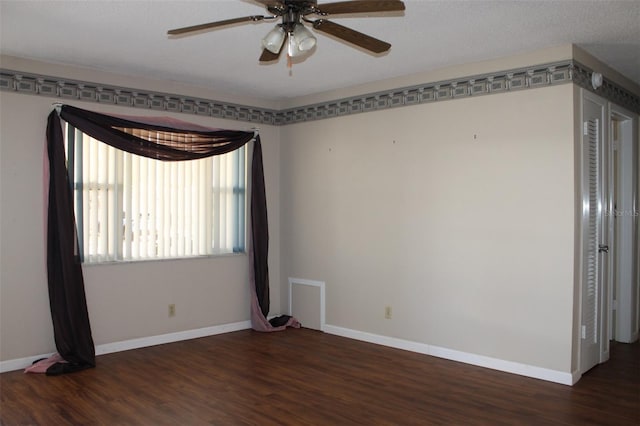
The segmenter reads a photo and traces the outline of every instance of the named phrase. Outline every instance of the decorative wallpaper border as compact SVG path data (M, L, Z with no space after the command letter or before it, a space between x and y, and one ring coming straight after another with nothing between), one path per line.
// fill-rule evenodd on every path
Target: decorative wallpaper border
M633 112L640 114L640 96L626 89L603 76L602 82L602 86L594 90L592 83L593 70L578 62L573 61L573 82L579 86L607 99L611 102L628 109Z
M416 85L340 99L322 103L281 110L267 109L253 106L228 103L221 101L107 85L91 82L71 80L57 77L0 69L0 90L57 98L62 102L69 99L146 109L201 115L253 123L275 125L285 125L399 107L544 87L572 82L636 113L640 113L640 97L605 78L601 87L594 89L591 83L592 70L577 62L568 60L560 62Z

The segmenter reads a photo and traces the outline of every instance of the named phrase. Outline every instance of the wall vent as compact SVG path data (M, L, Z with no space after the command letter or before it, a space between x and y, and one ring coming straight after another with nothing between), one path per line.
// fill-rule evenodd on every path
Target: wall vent
M325 327L325 283L320 281L306 280L308 279L289 278L289 314L293 316L300 321L303 327L317 330L324 331Z

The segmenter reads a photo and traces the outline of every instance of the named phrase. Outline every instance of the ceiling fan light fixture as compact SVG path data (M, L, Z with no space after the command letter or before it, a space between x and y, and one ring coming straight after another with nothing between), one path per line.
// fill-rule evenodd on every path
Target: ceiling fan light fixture
M311 50L315 46L317 41L311 32L300 23L295 25L291 38L294 44L300 52L305 52Z
M299 46L294 39L293 34L294 33L290 33L288 40L287 47L287 55L290 57L296 57L304 55L308 51L304 51L299 48Z
M284 42L285 36L286 35L284 29L280 25L276 25L276 27L269 32L262 40L262 44L264 48L271 52L275 54L279 53Z

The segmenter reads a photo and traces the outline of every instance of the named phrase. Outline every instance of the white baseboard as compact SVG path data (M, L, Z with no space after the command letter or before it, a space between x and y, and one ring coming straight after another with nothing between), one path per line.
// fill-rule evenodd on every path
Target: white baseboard
M35 355L28 357L22 358L9 360L5 361L0 361L0 373L24 369L32 364L37 360L50 357L54 353L48 353L46 354Z
M157 345L193 339L220 334L247 329L251 328L251 321L241 321L241 322L219 325L196 329L141 338L99 345L96 346L96 355L100 355L128 350Z
M184 331L133 339L123 341L97 345L95 348L96 355L100 355L134 349L181 341L220 334L252 328L249 320L239 322L219 325ZM49 353L22 358L4 361L0 361L0 373L23 369L31 365L34 361L51 356L53 354Z
M327 324L323 330L327 333L362 341L414 352L487 368L519 375L543 380L566 385L574 385L581 376L575 374L499 359L445 348L426 344L344 328Z
M582 376L577 372L569 373L483 356L416 342L354 330L326 324L324 328L325 333L423 354L506 372L567 385L574 385ZM198 338L247 329L251 328L251 321L238 322L196 329L105 344L96 346L96 355L100 355L151 346ZM51 353L4 361L0 361L0 373L23 369L32 364L35 360L49 357Z
M577 383L580 379L582 376L582 374L577 370L571 373L571 385L573 385Z

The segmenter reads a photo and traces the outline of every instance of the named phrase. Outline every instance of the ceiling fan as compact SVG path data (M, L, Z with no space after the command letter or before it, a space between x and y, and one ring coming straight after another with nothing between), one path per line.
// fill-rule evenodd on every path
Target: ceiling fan
M316 44L316 40L312 33L305 27L304 23L308 23L316 30L333 36L376 54L388 51L392 45L388 43L336 23L326 20L326 16L333 15L404 11L405 7L403 1L395 0L356 0L321 4L317 4L317 0L252 0L265 6L270 15L266 16L258 15L235 18L169 30L167 35L186 35L190 33L213 29L239 23L281 19L282 23L278 24L262 40L263 51L259 59L262 63L278 60L285 45L289 59L309 53ZM317 19L309 19L308 16L315 16Z

